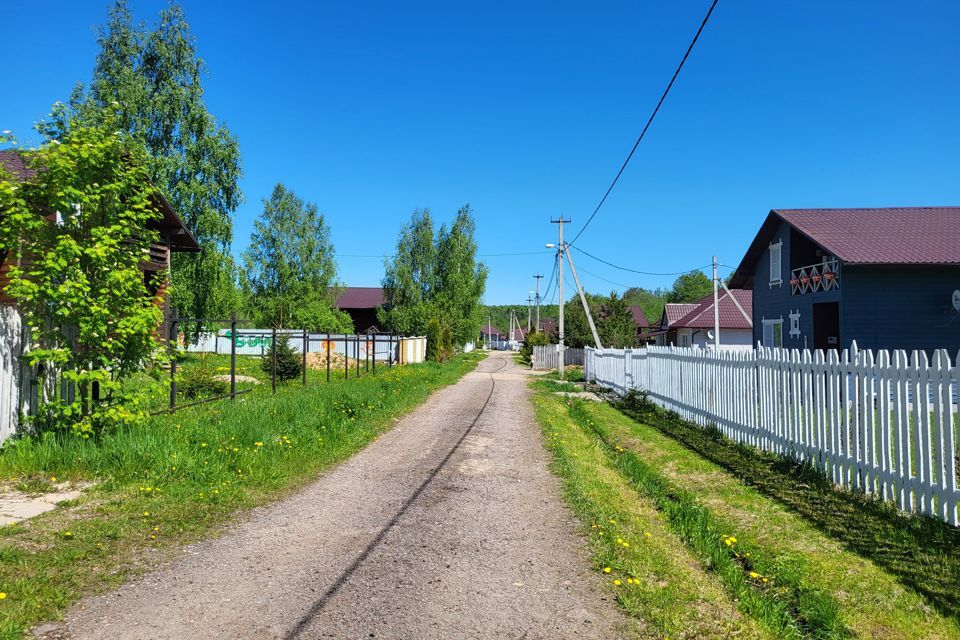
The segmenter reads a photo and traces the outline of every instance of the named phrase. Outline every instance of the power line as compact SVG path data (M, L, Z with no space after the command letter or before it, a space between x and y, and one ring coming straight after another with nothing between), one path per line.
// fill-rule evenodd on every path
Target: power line
M555 257L555 262L547 288L545 292L541 298L541 300L545 300L550 294L556 276L559 263L559 253L556 259Z
M673 276L682 275L693 271L700 270L712 266L712 263L689 269L685 271L673 272L651 272L643 271L621 266L615 264L606 260L597 257L587 252L581 248L577 247L579 252L594 260L623 271L642 275L655 276Z
M628 285L616 282L603 277L589 271L580 266L577 270L581 272L611 284L621 287L626 288L630 288L636 285Z
M595 209L581 229L570 243L572 246L592 221L617 183L653 121L679 74L708 21L718 1L714 0L711 5L702 22L656 106L639 136L615 177Z

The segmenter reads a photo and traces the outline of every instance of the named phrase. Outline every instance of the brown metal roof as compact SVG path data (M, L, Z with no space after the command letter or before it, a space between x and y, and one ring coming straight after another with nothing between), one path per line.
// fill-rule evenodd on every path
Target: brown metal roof
M335 305L340 309L373 309L383 305L386 299L383 288L379 287L346 287L343 292L336 300Z
M154 202L162 217L156 224L160 231L169 238L172 252L200 252L200 246L198 242L162 194L158 190L154 198ZM24 157L25 152L14 149L0 150L0 165L17 180L22 181L30 180L37 175L37 171L26 162Z
M635 325L639 328L646 328L650 326L647 318L642 310L639 306L632 305L628 307L633 317Z
M22 152L16 149L5 149L0 151L0 165L15 178L19 180L26 180L35 176L36 172L33 168L29 167L25 161Z
M905 265L936 264L960 264L960 207L894 207L888 208L812 209L773 209L769 213L734 274L731 283L738 288L747 283L757 261L781 222L786 221L799 232L846 264L901 264Z
M776 214L847 264L960 264L960 207L906 207L873 209L809 209L775 210Z
M702 299L695 305L695 309L673 324L670 328L710 328L714 327L713 302L713 293ZM725 289L718 293L719 311L719 323L721 329L748 329L752 327L751 322L739 311ZM752 290L732 289L731 292L749 317L752 317Z
M667 327L672 328L676 322L691 312L697 307L697 303L666 303L664 310L664 315L661 321L665 318Z

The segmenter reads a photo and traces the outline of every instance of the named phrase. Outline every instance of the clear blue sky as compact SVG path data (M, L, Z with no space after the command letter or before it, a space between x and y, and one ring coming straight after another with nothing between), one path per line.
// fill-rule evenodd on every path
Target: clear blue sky
M336 245L341 279L349 285L378 285L383 260L351 256L391 254L398 228L415 207L430 207L438 220L449 220L459 205L470 203L476 212L482 254L537 251L556 237L550 216L572 216L574 230L585 221L633 143L710 3L706 0L597 2L223 2L184 0L183 5L209 72L205 84L208 107L241 140L246 201L236 214L234 248L241 250L271 186L280 180L326 213ZM960 3L954 1L721 0L695 51L619 185L579 243L588 252L637 269L670 273L708 263L712 254L735 266L770 208L960 204ZM91 72L96 51L95 26L103 21L107 2L54 0L43 5L17 0L5 5L4 96L0 126L30 140L31 126ZM553 256L545 254L485 258L490 267L488 303L524 301L537 271L549 274ZM595 291L623 290L598 278L647 287L669 286L673 277L634 276L579 257L586 288ZM136 18L152 22L165 1L133 0Z

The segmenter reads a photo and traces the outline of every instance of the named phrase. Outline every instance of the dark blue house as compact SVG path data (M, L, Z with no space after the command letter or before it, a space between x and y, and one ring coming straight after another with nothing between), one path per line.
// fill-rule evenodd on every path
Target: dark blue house
M919 207L915 208L771 210L730 281L730 287L753 289L753 342L789 348L846 349L854 340L861 349L948 350L954 358L960 349L960 292L960 248L960 207Z

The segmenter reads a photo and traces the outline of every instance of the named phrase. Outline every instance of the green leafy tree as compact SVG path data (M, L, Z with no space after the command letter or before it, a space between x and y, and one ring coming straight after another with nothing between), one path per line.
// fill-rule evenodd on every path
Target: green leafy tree
M37 174L22 184L6 174L0 176L0 244L10 263L8 293L15 298L31 338L23 358L42 373L42 405L35 422L36 428L68 429L85 436L140 417L122 383L125 377L164 357L153 335L163 316L154 294L166 273L159 274L156 281L146 282L140 264L151 243L160 238L151 228L161 215L155 206L157 191L151 184L143 146L119 134L108 116L101 126L86 126L74 121L60 137L49 140L24 156ZM57 372L63 380L76 384L76 398L59 397L59 385L51 384Z
M338 288L336 282L336 265L329 227L314 203L306 203L283 185L277 183L259 218L255 221L249 247L244 254L244 280L247 291L248 315L261 326L288 327L327 332L353 332L350 316L335 308L334 303Z
M712 280L700 271L692 271L678 277L673 284L672 288L667 297L669 302L674 303L691 303L699 300L712 293Z
M468 205L459 210L453 223L449 228L442 226L437 237L437 265L435 273L435 304L439 312L447 321L455 344L460 346L477 339L483 319L482 299L489 269L483 264L476 261L477 245L474 239L475 227L471 209Z
M476 261L475 223L468 204L460 209L450 227L443 225L435 237L433 223L429 210L415 210L400 232L394 258L386 262L383 283L387 302L378 312L379 321L394 332L405 335L424 335L431 319L438 318L451 334L451 342L460 346L477 339L483 319L482 299L487 275L487 267Z
M61 138L70 120L92 123L102 122L109 112L112 123L144 145L149 155L148 174L197 238L202 249L199 254L177 253L172 258L173 303L184 317L225 317L232 309L236 276L228 253L232 235L232 215L243 198L238 184L242 174L239 146L235 137L206 108L202 86L205 64L196 51L194 39L181 7L174 3L161 11L156 29L149 30L142 24L135 24L125 0L116 0L98 37L100 48L88 91L78 85L70 98L69 107L56 110L51 120L40 124L41 132Z
M385 263L385 275L382 282L386 297L385 305L377 311L380 323L394 332L403 335L426 335L427 322L437 314L432 304L436 286L437 249L434 243L434 230L432 218L428 209L414 211L409 222L401 228L394 257Z
M636 341L636 324L625 300L614 292L607 296L586 293L586 297L603 347L621 348L632 347ZM565 346L578 348L595 345L592 333L579 296L575 295L564 305L565 319Z

